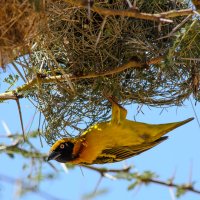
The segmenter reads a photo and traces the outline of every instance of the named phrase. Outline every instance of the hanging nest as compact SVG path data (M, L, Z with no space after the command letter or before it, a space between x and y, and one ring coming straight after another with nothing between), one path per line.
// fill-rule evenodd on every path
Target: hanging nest
M200 52L197 45L195 47L195 54L191 54L192 45L195 44L199 44L200 35L199 31L194 27L199 26L197 20L195 26L191 27L193 20L191 17L181 17L173 18L173 23L161 23L153 21L121 16L106 16L92 10L92 6L113 10L129 10L130 8L126 1L109 0L105 1L95 1L85 6L76 6L70 1L47 1L45 9L45 23L40 27L40 31L35 38L31 40L32 44L31 51L28 58L18 59L17 63L23 67L28 80L36 79L38 84L35 88L30 89L26 95L35 99L38 103L39 108L46 118L43 124L44 136L50 144L59 137L76 135L97 121L108 120L110 111L110 105L106 98L108 96L113 96L125 104L136 103L144 104L152 106L167 106L180 105L193 93L198 101L199 99L199 61L193 62L192 58L196 59ZM149 13L161 13L166 11L183 9L188 8L188 4L184 1L160 0L137 1L137 6L138 12ZM190 42L190 46L184 47L194 35L197 36ZM181 28L176 27L182 23ZM194 31L186 32L190 29ZM133 4L135 1L129 1Z
M32 45L33 44L29 44L38 31L38 27L42 13L38 8L42 9L42 5L39 5L34 2L26 0L25 1L19 0L1 0L0 3L0 66L4 68L6 64L11 62L18 57L25 54L29 52Z

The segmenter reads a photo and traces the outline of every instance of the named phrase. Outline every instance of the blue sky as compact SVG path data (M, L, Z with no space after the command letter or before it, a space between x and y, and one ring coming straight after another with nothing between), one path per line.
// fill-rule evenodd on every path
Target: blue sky
M145 170L150 170L160 175L159 179L164 180L175 176L174 182L179 183L186 183L191 179L196 182L195 187L200 189L200 153L199 149L200 135L200 129L196 119L191 122L169 133L169 139L156 147L140 155L119 163L106 165L104 167L113 168L121 168L128 165L135 165L134 171L142 172ZM83 195L90 193L94 190L99 179L99 174L90 170L82 168L83 175L79 167L65 173L59 163L52 161L56 168L60 170L56 179L42 182L40 186L41 190L53 195L59 199L68 200L76 200L83 199ZM107 190L109 192L94 199L101 200L120 199L133 200L160 199L164 200L173 199L170 194L172 190L166 187L156 185L142 186L133 191L127 191L127 187L131 182L120 180L112 180L104 178L100 183L98 190ZM142 111L137 115L137 109L138 105L132 105L127 107L128 111L128 118L133 120L134 118L138 121L158 124L184 120L184 119L195 116L190 101L186 101L184 106L177 108L178 107L169 108L161 113L161 109L143 106ZM6 134L2 122L3 121L7 124L12 133L21 132L21 128L18 113L16 102L12 101L8 101L5 103L0 104L0 143L4 142L8 144L12 141L3 138L2 136ZM25 160L20 156L16 156L14 160L10 158L5 154L0 154L0 161L1 165L0 170L0 175L4 174L10 177L26 179L27 173L31 171L31 160ZM0 181L0 199L17 199L16 192L17 189L15 185ZM27 131L35 111L30 102L25 99L20 101L22 109L24 124ZM35 200L45 199L38 195L33 193L29 193L18 199L27 200ZM39 150L43 152L48 152L49 146L43 141L44 147L40 147L39 136L34 142ZM192 193L188 193L181 198L181 200L195 199L199 199L200 196ZM55 173L53 169L45 162L43 162L42 167L44 174L51 172ZM6 86L2 83L3 77L7 74L0 74L0 80L1 84L0 93L4 92ZM38 127L38 117L36 117L32 126L32 131ZM200 113L200 106L198 104L195 107L196 114ZM21 168L25 162L28 166L25 170Z

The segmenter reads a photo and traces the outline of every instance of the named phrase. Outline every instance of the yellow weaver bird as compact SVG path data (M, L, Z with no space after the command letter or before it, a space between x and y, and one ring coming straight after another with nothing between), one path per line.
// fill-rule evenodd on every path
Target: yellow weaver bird
M59 162L64 163L68 162L69 163L83 165L100 164L117 162L132 157L141 153L157 145L162 142L168 138L167 136L162 136L170 131L193 120L193 117L180 122L169 123L165 124L149 124L127 120L126 117L128 111L116 103L117 102L112 101L112 116L110 121L98 123L92 126L78 137L74 138L64 138L55 142L51 148L48 158L48 161L53 159Z

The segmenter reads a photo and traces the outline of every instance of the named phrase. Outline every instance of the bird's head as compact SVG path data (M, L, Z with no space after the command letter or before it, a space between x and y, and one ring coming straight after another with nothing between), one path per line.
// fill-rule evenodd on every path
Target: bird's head
M55 160L62 163L65 163L74 159L73 154L73 152L74 144L66 139L63 139L56 141L51 148L49 153L47 161L51 160Z

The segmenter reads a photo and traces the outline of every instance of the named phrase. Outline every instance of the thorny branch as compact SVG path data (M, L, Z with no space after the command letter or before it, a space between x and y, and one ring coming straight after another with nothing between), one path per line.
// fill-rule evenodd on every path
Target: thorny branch
M144 178L143 183L152 183L161 185L169 187L179 188L183 188L181 189L192 192L199 194L200 194L200 190L195 189L192 184L186 184L180 185L170 182L169 183L164 181L153 179L145 179Z
M172 182L173 181L164 181L148 177L143 176L142 174L138 174L134 173L134 179L139 180L138 185L141 184L147 184L152 183L169 187L173 187L177 189L181 189L185 191L188 191L193 192L199 194L200 194L200 190L195 189L191 183L185 184L180 185ZM84 166L84 167L97 172L103 177L105 177L105 174L108 173L128 173L126 174L130 173L131 167L127 167L122 169L113 169L99 168L91 166Z

